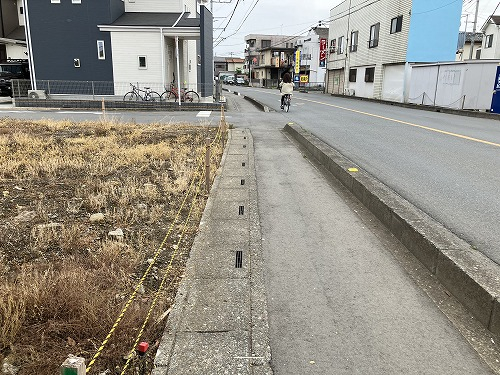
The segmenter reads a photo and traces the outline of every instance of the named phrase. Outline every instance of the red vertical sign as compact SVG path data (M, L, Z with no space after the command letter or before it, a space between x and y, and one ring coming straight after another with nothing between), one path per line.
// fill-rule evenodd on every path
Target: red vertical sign
M320 67L324 67L326 66L327 48L327 39L323 38L321 38L320 41L320 48L319 65Z

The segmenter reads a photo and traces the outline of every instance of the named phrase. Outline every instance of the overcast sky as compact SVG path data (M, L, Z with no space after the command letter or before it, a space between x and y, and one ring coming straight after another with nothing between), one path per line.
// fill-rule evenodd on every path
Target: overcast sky
M303 35L312 27L317 26L319 21L328 19L331 8L341 3L343 0L222 0L214 0L213 4L214 22L214 53L218 56L236 56L243 57L245 45L245 35L251 34L292 35ZM498 4L499 0L480 0L477 30L479 29ZM468 32L472 30L476 0L454 0L464 3L462 14L470 14L468 18ZM462 19L461 31L465 29L465 15ZM428 0L430 5L434 4L432 0ZM205 4L210 10L210 3ZM500 15L500 7L496 13Z

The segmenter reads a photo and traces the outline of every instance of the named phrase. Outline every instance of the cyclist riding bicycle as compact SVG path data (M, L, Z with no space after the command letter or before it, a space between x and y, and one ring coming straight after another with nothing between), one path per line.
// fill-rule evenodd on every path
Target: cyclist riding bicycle
M285 73L283 77L283 81L281 82L280 82L279 86L281 94L281 109L285 108L284 107L284 99L285 95L290 95L291 97L294 87L294 85L292 81L291 77L289 73Z

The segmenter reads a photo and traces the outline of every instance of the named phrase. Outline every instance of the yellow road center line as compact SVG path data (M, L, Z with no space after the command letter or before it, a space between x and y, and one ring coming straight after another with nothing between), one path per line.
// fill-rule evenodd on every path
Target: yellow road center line
M404 121L391 118L366 112L340 106L332 104L322 102L309 99L299 98L295 98L297 99L328 106L368 116L390 121L419 128L451 136L472 141L489 145L497 147L500 147L500 144L460 134L446 131L426 126Z

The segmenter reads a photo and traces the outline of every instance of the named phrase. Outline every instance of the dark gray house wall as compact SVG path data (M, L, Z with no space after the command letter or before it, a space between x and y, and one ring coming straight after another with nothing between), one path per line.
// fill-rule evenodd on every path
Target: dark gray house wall
M213 95L213 25L213 14L204 6L200 6L200 44L201 66L199 81L201 84L201 93L202 97L205 97Z
M113 81L112 53L110 36L108 32L100 32L97 25L111 23L124 13L124 3L120 0L86 0L79 4L74 4L68 0L63 0L58 4L54 4L47 0L27 0L34 69L37 81L42 80L108 81ZM97 40L103 40L105 47L105 60L98 59ZM74 66L74 59L80 59L80 68Z

